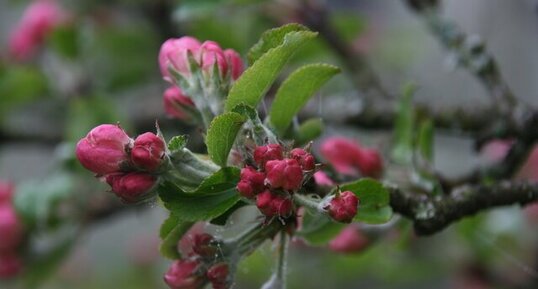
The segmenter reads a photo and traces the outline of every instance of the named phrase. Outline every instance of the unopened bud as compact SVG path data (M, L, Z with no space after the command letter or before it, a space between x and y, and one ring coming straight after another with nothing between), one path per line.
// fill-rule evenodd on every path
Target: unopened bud
M165 153L166 146L163 140L159 137L151 132L148 132L138 136L134 142L134 145L131 151L131 159L133 163L138 167L150 172L154 171L162 164Z
M267 174L266 179L269 184L272 188L281 188L292 191L299 189L302 183L303 177L303 173L302 169L297 161L293 159L285 159L283 160L274 160L266 162L266 170Z
M274 193L268 190L266 190L257 196L256 204L259 210L265 215L269 217L278 216L283 217L287 217L291 215L293 211L293 204L292 200L288 197L280 194Z
M6 279L15 277L19 274L22 269L22 261L19 256L18 257L15 253L9 252L11 253L0 253L0 279Z
M369 243L368 239L355 225L351 224L345 228L333 239L329 243L329 249L336 252L343 253L356 253L361 251L367 247Z
M358 206L359 201L357 197L353 192L349 191L345 191L334 196L330 203L323 209L326 209L331 217L336 221L344 223L350 223L357 214Z
M12 205L10 204L6 203L4 204L0 204L0 252L3 252L15 250L21 242L24 234L23 226Z
M129 162L128 156L125 149L131 145L132 139L117 125L105 124L96 127L89 132L87 136L81 139L78 143L76 149L76 154L78 159L85 168L97 174L103 175L120 171L121 164Z
M226 58L222 49L216 42L212 41L206 41L200 46L199 56L199 60L202 70L203 71L211 75L213 71L214 65L217 65L221 77L225 76L228 70L228 64Z
M222 262L213 265L209 268L206 274L207 279L211 282L214 289L227 289L231 287L231 286L229 278L229 267L227 263Z
M383 163L380 155L378 151L374 149L363 148L357 162L360 171L363 176L378 178L381 176L383 169Z
M216 242L216 241L212 235L205 233L203 233L201 234L194 235L193 239L193 243L192 250L197 254L203 257L208 257L213 258L218 251L218 248Z
M243 62L240 56L235 50L231 49L226 49L224 52L229 68L229 72L231 73L232 80L237 80L242 73L244 68Z
M237 186L237 190L241 193L241 195L247 198L253 198L257 194L262 191L265 187L264 183L265 179L265 175L263 172L259 172L252 167L248 166L241 170L240 181Z
M312 154L311 154L300 148L296 148L292 150L290 154L291 158L295 159L301 166L303 170L310 171L314 170L315 168L315 159Z
M120 198L126 203L136 203L151 197L152 193L152 189L156 182L157 178L147 173L135 172L124 174L112 174L107 176L106 179L107 183L112 187L112 191Z
M173 263L172 264L167 272L164 277L165 283L172 289L196 289L200 287L204 282L204 278L199 275L197 271L200 265L198 260L194 260L182 259L183 260L178 260Z
M257 147L254 152L254 159L256 163L260 168L264 168L266 163L271 160L279 160L283 159L283 155L282 148L279 144L267 144L269 145L261 146Z
M0 205L6 203L10 202L12 198L14 190L13 184L12 183L0 180Z
M169 72L169 66L172 68L184 77L190 77L191 73L188 55L190 53L194 56L199 50L201 45L199 41L192 37L185 36L185 37L169 39L162 44L159 54L159 63L162 75L168 81L172 82L172 78Z
M194 103L189 97L185 95L179 87L175 86L171 86L164 92L163 97L164 106L166 114L171 117L181 120L190 120L190 116L188 110L189 108L194 109Z

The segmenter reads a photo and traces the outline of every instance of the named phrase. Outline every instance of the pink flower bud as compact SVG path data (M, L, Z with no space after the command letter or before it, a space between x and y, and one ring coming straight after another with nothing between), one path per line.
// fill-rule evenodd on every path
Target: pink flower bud
M232 79L235 80L239 78L242 73L244 69L243 61L242 60L240 56L235 50L231 49L226 49L224 52L228 65L230 69Z
M169 39L162 44L159 54L159 63L162 75L168 81L172 82L172 80L168 69L169 65L179 73L185 77L189 77L191 74L188 56L188 52L192 53L193 56L197 54L201 45L199 41L192 37L185 36L185 37Z
M201 46L199 52L199 60L202 70L207 73L211 74L213 70L214 65L217 64L220 74L223 78L227 74L228 68L228 64L226 58L222 49L216 42L212 41L205 41Z
M40 46L44 41L48 34L57 26L66 20L66 14L56 2L52 0L38 0L40 1L35 1L27 7L20 21L11 33L9 42L10 50L10 54L19 60L25 60L31 57L39 45Z
M334 137L326 140L322 143L320 151L323 156L334 168L338 172L342 174L354 175L357 171L357 161L361 153L361 148L358 144L351 140L344 138Z
M293 211L293 204L290 198L280 194L273 193L268 190L266 190L257 196L256 204L259 210L265 215L269 217L277 216L286 217L291 215Z
M303 177L303 173L302 169L297 161L293 159L286 159L282 160L271 160L266 163L266 170L267 174L266 179L267 183L273 188L282 188L286 190L296 190L300 188L302 183Z
M79 141L76 148L76 154L78 159L85 168L97 174L102 175L120 171L121 164L129 162L128 156L125 149L131 144L132 140L118 125L105 124L96 127L89 132L87 136Z
M346 223L350 223L357 214L358 204L359 200L353 192L349 191L345 191L334 196L330 202L324 209L328 210L329 215L336 221Z
M11 251L17 248L22 241L24 232L22 224L14 209L11 204L2 204L0 207L0 252L4 252Z
M124 174L111 174L106 177L107 183L112 187L112 191L120 198L126 203L135 203L141 201L150 197L151 190L155 184L157 179L153 176L145 173L135 172Z
M257 147L254 152L254 159L256 163L260 168L264 168L267 161L274 160L279 160L283 159L283 155L282 148L279 144L267 144L269 145L261 146Z
M331 186L335 185L334 181L324 172L323 171L319 171L315 173L314 173L313 177L317 185L324 186Z
M363 176L378 178L381 176L383 169L383 163L380 155L378 151L374 149L370 149L364 148L361 152L360 156L357 163L360 171Z
M231 285L229 281L229 267L227 263L222 262L213 265L209 268L206 274L207 279L212 283L214 289L225 289L230 288Z
M301 166L303 170L310 171L314 170L315 168L315 159L312 154L311 154L300 148L296 148L292 150L290 154L292 158L296 160Z
M21 260L16 254L12 253L0 253L0 279L5 279L12 278L19 274L22 269L22 262Z
M147 132L137 137L134 142L134 145L131 151L131 160L136 166L141 168L147 171L155 171L161 164L163 160L165 153L165 144L163 140L159 137L151 132Z
M193 244L192 248L193 252L203 257L207 257L211 258L215 256L218 252L218 248L215 243L216 241L212 235L205 233L200 234L194 235L193 240Z
M14 187L12 183L0 180L0 205L10 202L12 198L14 190Z
M186 108L194 108L194 104L188 96L184 95L180 88L176 86L171 86L165 91L163 95L164 105L165 111L168 116L181 120L189 120L190 116L186 110Z
M264 183L265 179L265 175L263 172L259 172L252 167L248 166L241 170L241 179L237 186L237 190L246 198L252 198L258 193L264 190L265 186Z
M354 225L349 225L341 231L336 237L329 242L329 249L336 252L345 253L356 253L361 251L369 245L369 241L367 237Z
M197 260L187 260L178 260L173 263L172 264L167 272L164 277L165 283L172 289L196 289L200 287L204 282L204 280L201 276L197 275L197 271L200 265Z

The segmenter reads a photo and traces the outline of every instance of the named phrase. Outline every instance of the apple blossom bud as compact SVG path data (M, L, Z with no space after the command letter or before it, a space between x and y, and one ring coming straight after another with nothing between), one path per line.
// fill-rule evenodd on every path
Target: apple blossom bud
M336 252L343 253L356 253L361 251L367 247L369 243L368 239L356 226L352 224L343 229L338 235L329 242L329 249Z
M301 166L303 170L310 171L314 170L315 168L315 160L312 154L311 154L300 148L296 148L292 150L290 154L291 158L295 159Z
M216 63L221 76L224 77L228 70L228 64L226 58L222 49L216 42L212 41L205 41L201 46L199 52L199 62L203 71L210 74L213 72L213 68Z
M34 54L38 46L42 45L46 38L52 31L56 27L68 18L65 12L54 0L38 0L40 1L35 1L27 7L20 21L10 35L9 44L10 54L18 60L26 60Z
M196 289L200 287L204 282L204 278L196 274L200 265L198 260L194 260L182 259L183 260L178 260L173 263L172 264L167 272L164 277L165 283L172 289Z
M85 168L99 175L103 175L119 171L122 164L129 162L126 148L131 144L132 140L118 125L105 124L96 127L89 132L87 136L79 141L76 148L76 154L78 159Z
M20 258L14 253L0 253L0 279L5 279L12 278L19 274L22 269L22 262Z
M213 265L209 268L206 274L207 279L212 283L213 289L227 289L231 287L231 285L229 281L229 267L227 263L222 262Z
M4 252L9 251L16 249L21 242L23 238L24 231L23 226L12 205L10 204L2 204L0 207L0 252Z
M13 184L12 183L0 180L0 205L10 202L12 198L14 190Z
M136 166L141 168L147 171L154 171L162 164L165 153L166 146L163 140L158 136L150 132L148 132L138 136L135 140L133 147L131 151L131 160Z
M378 151L374 149L370 149L364 148L361 152L360 156L358 159L357 164L362 175L369 177L378 178L381 176L383 169L383 163L380 155Z
M215 238L211 235L206 233L204 233L200 234L194 235L193 240L193 244L192 248L193 252L203 257L215 258L214 257L216 253L217 255L218 249Z
M279 144L267 144L269 145L261 146L257 147L254 152L254 160L256 163L260 168L264 168L267 161L274 160L279 160L283 159L283 155L282 148Z
M171 117L181 120L189 120L190 116L186 110L186 108L194 108L194 103L189 97L185 95L179 87L175 86L171 86L164 92L163 97L164 106L166 114Z
M328 210L329 215L336 221L344 223L350 223L357 214L357 209L359 200L353 192L349 191L345 191L334 196L330 202L324 209Z
M286 217L291 215L293 211L293 204L290 198L283 195L274 193L268 190L265 190L257 196L256 204L259 210L265 215L269 217L277 216Z
M331 186L335 185L334 181L324 172L323 171L319 171L315 173L314 174L313 176L316 184L322 186Z
M153 176L149 174L138 172L131 172L133 173L121 174L109 174L106 178L107 183L112 187L112 191L120 198L126 203L135 203L144 200L151 196L151 190L156 183L157 179Z
M235 50L231 49L227 49L223 51L228 64L232 79L235 80L239 78L243 71L244 67L243 62L240 56Z
M297 161L293 159L285 159L283 160L271 160L266 163L266 170L267 174L266 179L267 183L273 188L282 188L286 190L291 190L291 191L299 189L301 186L303 178L303 172L301 167Z
M197 54L201 44L196 38L185 36L185 37L169 39L162 44L159 54L159 62L161 73L166 80L172 82L169 70L169 65L180 74L185 77L189 77L191 74L188 56L189 51L193 55Z
M323 142L321 146L320 151L322 155L334 168L338 172L342 174L346 174L351 175L356 174L357 170L357 160L361 153L361 148L358 144L351 140L344 138L337 137L333 137L328 139Z
M259 172L252 167L248 166L241 170L240 181L237 186L237 189L241 195L247 198L252 198L258 193L262 191L265 187L264 183L265 179L265 175L263 172Z

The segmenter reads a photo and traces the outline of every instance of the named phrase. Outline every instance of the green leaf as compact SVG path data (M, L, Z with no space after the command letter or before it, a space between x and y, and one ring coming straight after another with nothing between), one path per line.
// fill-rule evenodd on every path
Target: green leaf
M27 227L42 226L46 226L54 215L56 206L63 200L69 197L74 190L74 182L70 175L66 174L57 174L49 176L46 180L40 181L29 181L24 183L17 187L17 192L14 196L14 204L17 212L22 218Z
M181 136L176 136L171 139L168 143L168 149L172 152L178 151L184 149L188 141L188 135L179 135Z
M333 221L323 214L309 212L307 209L303 217L303 224L302 229L298 232L298 236L299 236L306 240L310 245L317 246L325 245L336 236L339 234L342 229L346 226L345 224L337 223Z
M225 213L239 201L239 196L235 187L239 179L240 169L232 167L227 167L220 170L203 181L201 185L197 189L192 192L185 192L170 182L163 182L159 188L159 194L166 208L172 212L179 218L186 221L194 221L211 220Z
M214 163L223 167L227 165L228 155L235 141L237 135L241 127L246 120L242 115L234 112L230 112L218 116L213 119L207 132L206 143L209 156Z
M159 249L162 256L171 259L178 259L182 257L178 250L178 243L182 237L191 227L195 223L191 222L187 222L182 220L174 214L170 214L169 218L166 219L161 226L159 234L162 240L162 242Z
M295 139L297 146L301 146L306 144L311 141L319 137L323 132L324 127L323 122L321 118L314 118L306 121L301 124L298 129L295 135Z
M290 124L293 118L308 101L318 89L336 74L340 72L340 68L327 64L310 64L302 67L293 72L280 87L277 92L269 114L271 123L279 134L283 135Z
M255 62L252 66L248 68L234 84L230 90L228 97L225 103L225 111L229 111L239 104L243 103L256 108L262 97L267 91L275 80L282 69L287 62L300 47L307 42L315 37L317 33L306 31L300 31L298 32L290 32L285 35L281 44L269 50Z
M397 162L403 164L408 164L412 161L415 119L415 115L412 102L414 93L416 89L416 86L412 84L407 84L404 89L403 95L400 100L398 106L398 113L395 125L393 140L392 158Z
M375 180L367 178L364 178L360 180L340 186L340 191L352 191L359 199L359 209L357 215L353 220L373 224L380 224L388 222L392 216L392 210L389 205L390 199L389 191L384 188L382 184Z
M283 26L265 31L262 35L260 39L249 51L247 57L251 65L257 61L260 57L271 49L276 47L282 44L286 35L291 32L304 31L309 31L308 27L295 23L291 23Z
M431 163L433 161L434 147L434 129L433 122L429 119L421 122L419 130L418 143L418 148L423 158Z

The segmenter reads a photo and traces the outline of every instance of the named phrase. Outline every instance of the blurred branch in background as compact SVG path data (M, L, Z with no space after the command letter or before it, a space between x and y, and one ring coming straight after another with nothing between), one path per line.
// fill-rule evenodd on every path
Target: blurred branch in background
M396 188L391 188L391 207L398 213L408 218L413 221L415 232L419 235L432 235L442 230L451 224L465 217L471 216L479 212L498 207L518 204L523 206L534 201L538 200L538 185L535 184L505 181L494 185L480 185L472 186L468 185L457 188L455 188L449 196L435 197L424 195L410 194L402 191Z

